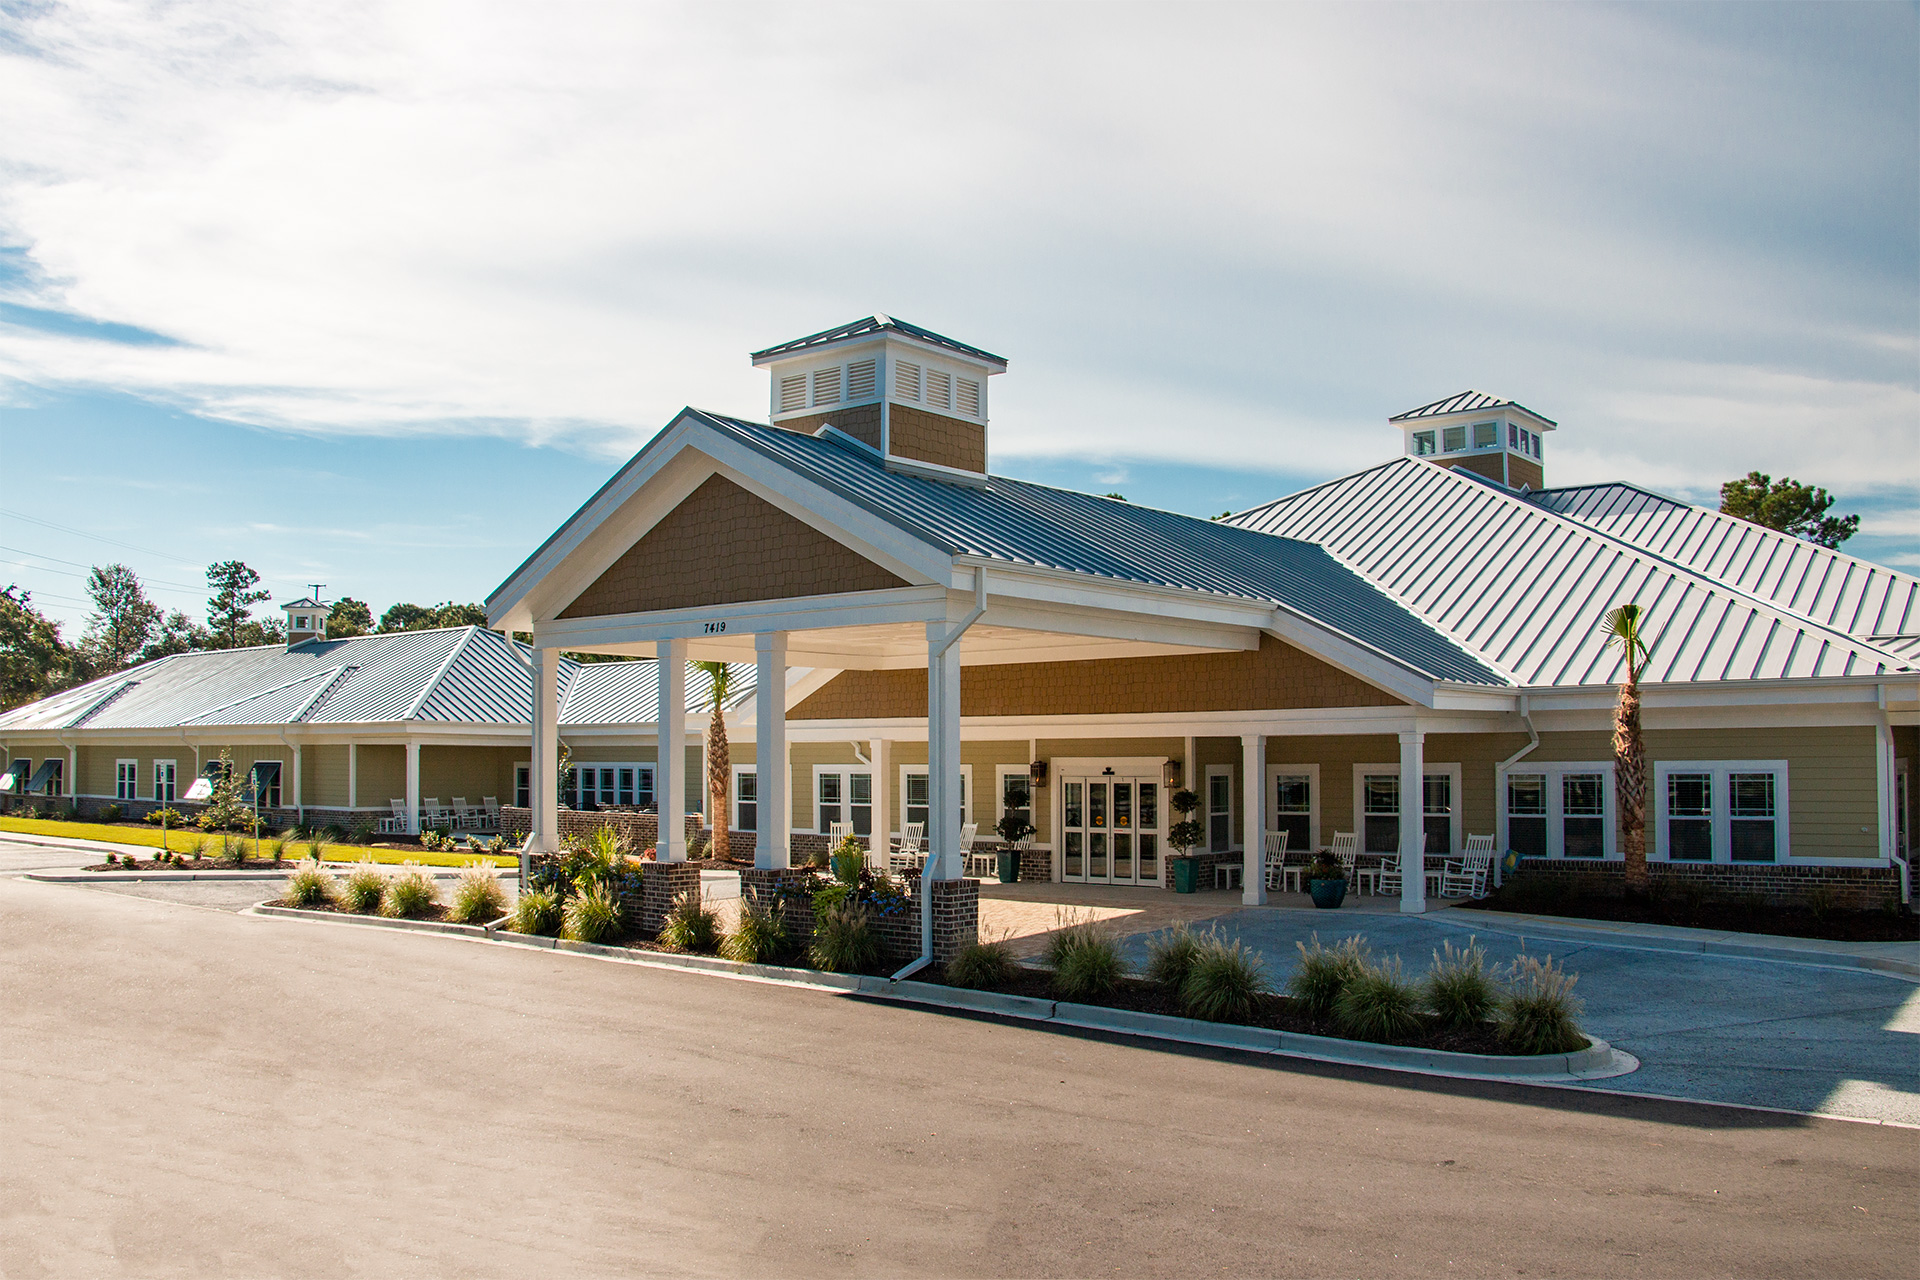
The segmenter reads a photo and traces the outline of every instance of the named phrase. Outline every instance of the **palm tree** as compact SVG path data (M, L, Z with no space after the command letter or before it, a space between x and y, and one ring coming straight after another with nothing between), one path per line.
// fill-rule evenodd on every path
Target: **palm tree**
M1638 604L1623 604L1607 613L1603 625L1607 646L1621 648L1627 673L1620 685L1614 720L1613 745L1616 768L1616 792L1623 835L1625 881L1629 895L1644 896L1650 891L1650 876L1646 855L1645 811L1646 767L1640 716L1639 678L1649 652L1642 635L1647 612Z
M724 860L730 856L728 809L730 757L723 712L730 695L730 670L727 662L697 661L690 665L709 676L711 683L711 709L706 766L707 791L714 835L710 855Z

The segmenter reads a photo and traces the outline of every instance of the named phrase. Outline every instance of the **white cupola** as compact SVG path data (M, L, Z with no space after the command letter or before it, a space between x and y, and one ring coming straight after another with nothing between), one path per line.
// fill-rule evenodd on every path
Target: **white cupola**
M287 648L291 649L301 644L326 638L326 622L332 607L319 599L317 594L281 605L286 617Z
M988 378L1006 371L1006 359L884 314L876 314L845 325L751 353L754 366L767 368L772 375L769 421L778 428L819 435L829 429L875 450L888 468L960 482L980 482L988 472Z
M1513 401L1470 390L1394 416L1388 421L1403 431L1405 453L1445 467L1464 469L1517 490L1537 490L1544 487L1543 434L1557 429L1557 423Z

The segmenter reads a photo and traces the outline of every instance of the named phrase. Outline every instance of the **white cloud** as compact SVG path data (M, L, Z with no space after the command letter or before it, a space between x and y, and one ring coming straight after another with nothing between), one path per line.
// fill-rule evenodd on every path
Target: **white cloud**
M1564 423L1551 445L1554 481L1625 477L1693 493L1755 466L1842 489L1920 488L1913 253L1911 11L1763 41L1733 11L1689 27L1656 11L1570 8L1104 8L1098 25L1079 7L238 5L87 3L22 11L0 69L0 240L23 246L32 268L10 299L165 334L174 344L123 344L0 323L0 383L121 389L236 421L321 433L486 433L615 455L633 449L685 402L758 415L767 393L745 350L882 308L1004 351L1014 367L995 387L995 455L1165 459L1334 473L1391 455L1387 414L1472 385L1514 396ZM1855 70L1844 83L1807 73L1835 57Z

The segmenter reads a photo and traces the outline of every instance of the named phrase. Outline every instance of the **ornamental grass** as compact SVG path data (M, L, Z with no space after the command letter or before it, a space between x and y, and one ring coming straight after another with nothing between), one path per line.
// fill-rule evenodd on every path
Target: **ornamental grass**
M808 950L809 961L815 966L830 972L854 972L869 968L879 960L880 942L872 927L870 915L865 907L852 899L847 899L816 913L813 939Z
M456 922L474 924L489 922L505 915L507 908L505 891L500 881L498 866L489 860L471 860L459 872L454 889L448 918Z
M1329 1017L1347 984L1367 966L1368 951L1364 940L1358 936L1350 937L1330 948L1322 944L1315 932L1308 943L1295 943L1300 953L1299 963L1287 983L1287 993L1314 1017Z
M561 936L567 939L596 944L610 942L618 937L623 926L618 896L610 886L600 882L569 898L566 902Z
M425 914L439 900L439 889L431 875L419 863L403 863L403 870L389 879L380 908L381 914L394 918L414 918Z
M955 986L976 989L992 989L1008 984L1017 975L1019 967L1004 939L984 942L977 941L963 947L945 964L944 971L948 982Z
M306 860L297 864L289 876L284 896L286 901L297 907L318 907L329 903L335 895L335 877L323 868L317 860Z
M1149 938L1147 945L1148 951L1147 978L1176 992L1180 991L1200 951L1201 940L1186 921L1181 921Z
M1449 940L1433 956L1433 963L1422 984L1425 1003L1443 1025L1452 1030L1467 1030L1486 1022L1493 1014L1501 995L1499 985L1487 968L1485 952L1472 936L1465 947L1457 947Z
M1418 986L1404 978L1400 960L1396 957L1379 963L1362 963L1358 971L1347 979L1333 1005L1333 1018L1341 1034L1353 1039L1381 1042L1391 1042L1408 1039L1421 1030L1421 994Z
M728 958L743 963L764 963L777 957L788 946L788 936L778 902L743 894L736 928L722 941L721 953Z
M1584 1003L1572 993L1578 978L1555 965L1550 955L1541 960L1524 954L1517 956L1509 969L1508 989L1495 1008L1495 1023L1499 1036L1511 1051L1523 1054L1543 1054L1572 1052L1586 1047L1588 1042L1576 1024Z
M563 910L559 894L551 889L536 889L521 893L515 903L511 928L514 932L531 936L555 936L563 926Z
M386 889L387 877L369 857L359 862L345 878L340 890L340 901L349 911L370 915L379 910Z
M1195 940L1194 950L1178 992L1183 1007L1190 1016L1217 1022L1249 1022L1261 998L1272 991L1260 956L1237 938L1231 944L1212 932Z

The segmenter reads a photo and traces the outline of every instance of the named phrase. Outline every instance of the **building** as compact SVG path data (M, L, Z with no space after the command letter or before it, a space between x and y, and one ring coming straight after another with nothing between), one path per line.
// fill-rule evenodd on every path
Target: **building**
M1166 883L1171 792L1195 790L1212 874L1259 902L1264 832L1284 830L1296 850L1353 831L1364 851L1436 860L1479 832L1548 872L1616 873L1621 855L1608 730L1620 664L1598 629L1609 608L1633 600L1649 608L1654 644L1643 691L1649 756L1649 854L1657 876L1778 894L1824 884L1844 901L1877 902L1901 892L1920 707L1920 581L1625 485L1550 489L1542 440L1559 424L1511 401L1469 391L1395 417L1402 457L1215 523L992 475L987 386L1008 364L988 351L879 314L752 354L772 377L767 425L685 409L489 597L489 625L533 634L536 687L533 830L542 845L555 839L557 801L538 784L554 772L561 649L754 663L758 672L751 733L735 743L734 826L754 830L761 866L785 866L795 837L849 820L878 847L904 823L928 818L935 879L958 875L961 831L1016 812L1039 828L1028 873L1068 881L1150 886ZM684 701L663 688L659 719L672 735ZM1422 909L1424 877L1407 876L1402 906Z

